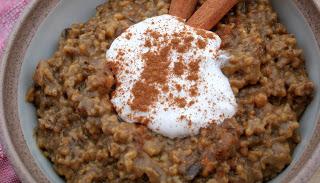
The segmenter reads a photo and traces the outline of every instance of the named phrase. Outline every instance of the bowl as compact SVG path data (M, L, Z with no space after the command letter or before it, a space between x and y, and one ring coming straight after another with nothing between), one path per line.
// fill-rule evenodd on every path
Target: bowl
M33 0L30 4L13 32L1 63L0 72L0 102L0 133L1 139L5 144L5 149L18 175L23 182L52 182L59 183L64 181L54 171L52 165L42 154L36 144L34 133L34 129L37 124L35 112L35 108L25 100L25 95L28 89L32 84L32 76L39 61L50 57L56 49L61 31L65 28L69 27L72 23L83 22L94 15L96 6L104 2L105 0ZM271 0L272 5L278 14L280 21L287 27L288 31L296 36L298 42L298 46L303 49L306 62L306 68L310 78L314 82L316 91L312 102L307 108L300 122L301 141L294 151L292 163L280 174L270 182L307 182L317 169L320 163L320 134L318 133L320 129L320 94L319 90L320 82L320 53L319 49L320 39L320 9L318 0L307 0L303 1L295 0Z

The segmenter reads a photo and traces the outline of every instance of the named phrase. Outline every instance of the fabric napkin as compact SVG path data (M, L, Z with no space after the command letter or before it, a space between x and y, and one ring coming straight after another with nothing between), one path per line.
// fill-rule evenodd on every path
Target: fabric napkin
M15 23L21 14L21 13L25 7L31 0L0 0L0 59L5 48L6 42L10 33L11 33ZM1 145L2 142L0 142L0 183L18 183L20 182L11 165L6 155L3 150L3 148Z

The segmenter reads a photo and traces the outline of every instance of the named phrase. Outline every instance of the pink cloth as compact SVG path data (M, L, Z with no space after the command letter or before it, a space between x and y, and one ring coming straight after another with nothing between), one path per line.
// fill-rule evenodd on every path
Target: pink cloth
M22 11L27 4L31 0L0 0L0 58L5 47L6 41L11 32L15 22L16 22ZM17 183L21 182L18 179L18 178L10 164L8 159L6 155L3 151L3 149L0 141L0 183Z
M13 28L14 24L19 17L22 11L27 4L30 0L0 0L0 50L3 50L5 46L5 43Z

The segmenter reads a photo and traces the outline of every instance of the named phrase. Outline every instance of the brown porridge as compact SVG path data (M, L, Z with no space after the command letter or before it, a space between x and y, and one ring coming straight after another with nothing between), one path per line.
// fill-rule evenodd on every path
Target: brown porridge
M228 77L237 100L238 108L237 114L231 119L226 120L221 126L213 124L208 128L202 129L199 135L182 139L170 139L152 132L143 125L126 123L119 120L110 102L110 95L114 88L115 80L105 61L105 52L116 37L129 26L146 18L167 13L170 0L111 0L98 7L96 15L85 24L75 24L63 32L60 41L59 48L51 59L40 62L34 75L34 85L27 94L27 99L37 107L38 125L36 132L37 142L46 157L51 160L56 171L69 182L194 182L220 183L227 182L261 182L269 180L282 171L291 161L291 155L295 147L300 140L298 120L312 97L313 85L306 74L301 50L297 48L296 41L293 35L288 34L284 26L278 23L277 16L267 0L247 0L240 3L219 23L215 30L223 40L223 48L233 54L229 64L223 68L224 74Z

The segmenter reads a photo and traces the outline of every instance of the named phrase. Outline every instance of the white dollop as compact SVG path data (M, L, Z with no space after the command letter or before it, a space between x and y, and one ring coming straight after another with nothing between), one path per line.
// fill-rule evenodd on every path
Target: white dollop
M183 137L198 134L200 129L206 127L212 123L220 124L227 118L231 118L236 112L236 100L229 83L228 79L223 74L220 67L228 61L228 54L220 49L221 39L215 33L208 31L200 30L189 26L179 19L170 15L163 15L147 19L130 27L115 40L106 54L108 62L114 63L122 67L115 75L119 83L112 97L111 101L118 114L124 121L132 123L140 123L139 119L149 119L148 128L154 131L170 138ZM132 90L137 81L141 81L141 75L145 66L145 61L142 56L145 53L159 50L159 46L154 46L149 47L145 46L146 41L152 39L150 35L146 34L150 30L159 34L158 42L164 42L160 47L166 47L169 43L165 43L164 39L174 39L176 35L181 33L190 35L194 38L191 43L191 47L185 52L181 53L173 49L170 50L169 58L170 62L167 83L169 87L169 92L162 92L161 87L156 84L160 92L154 105L153 104L147 112L133 110L130 105L134 97ZM187 80L189 72L184 72L184 74L179 76L173 73L174 64L178 62L178 58L182 58L184 65L188 65L192 61L197 60L199 63L198 81ZM177 98L183 98L189 104L184 107L179 107L173 104L169 98ZM195 85L197 86L198 94L194 96L189 93L190 89ZM207 42L205 47L201 49L197 43L199 40ZM176 84L182 86L182 90L177 90ZM209 38L204 35L209 35Z

